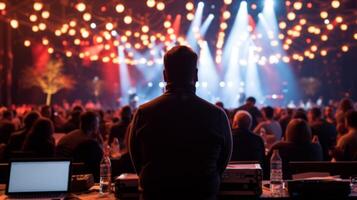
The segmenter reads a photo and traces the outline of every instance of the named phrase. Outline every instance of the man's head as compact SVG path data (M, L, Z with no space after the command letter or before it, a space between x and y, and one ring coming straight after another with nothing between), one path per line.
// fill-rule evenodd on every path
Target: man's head
M31 128L36 120L40 118L40 114L39 113L35 111L32 111L26 115L24 119L24 124L27 129Z
M238 111L235 115L233 121L233 128L237 128L248 129L250 130L252 125L252 116L246 111Z
M269 120L273 119L274 115L274 108L273 108L269 106L263 108L264 117L268 120Z
M328 118L329 117L333 117L334 115L334 108L333 110L332 106L326 106L323 111L324 117Z
M4 112L3 110L2 117L3 119L11 121L13 118L13 113L9 110L5 110Z
M320 108L316 107L315 107L311 109L310 109L308 113L308 120L309 122L313 122L314 121L322 118L322 113Z
M251 106L255 106L256 100L254 97L248 97L246 100L246 104Z
M197 80L198 80L197 75L197 63L198 57L196 53L190 48L186 46L176 46L171 49L165 54L164 59L164 79L169 85L170 83L177 84L190 84L194 85Z
M49 118L51 118L52 114L52 110L50 106L44 105L46 106L42 106L40 112L42 117Z
M97 114L95 112L91 111L87 111L82 114L80 118L80 129L86 134L91 134L97 132L99 127L99 118Z
M345 121L348 128L351 129L357 129L357 111L353 110L351 111L349 111L346 115Z
M76 105L78 106L73 107L72 112L77 112L82 113L84 110L82 106Z
M132 111L130 106L125 106L121 108L120 113L120 118L123 120L130 120L132 115Z

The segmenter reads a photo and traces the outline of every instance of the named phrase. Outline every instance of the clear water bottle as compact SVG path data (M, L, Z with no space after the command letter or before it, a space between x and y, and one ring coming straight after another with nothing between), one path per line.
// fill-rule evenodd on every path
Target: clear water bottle
M110 151L110 147L108 146L106 146L104 150L104 154L102 160L100 164L100 195L105 195L110 193L111 191L111 170Z
M273 197L278 197L282 195L283 189L283 179L282 164L282 160L279 154L279 152L278 150L274 150L270 161L270 189Z

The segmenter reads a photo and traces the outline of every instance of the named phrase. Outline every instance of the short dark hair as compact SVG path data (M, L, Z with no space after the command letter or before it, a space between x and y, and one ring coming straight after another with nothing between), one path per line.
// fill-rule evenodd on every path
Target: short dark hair
M36 120L40 118L40 114L39 113L35 111L33 111L29 112L25 117L24 120L24 124L26 128L31 128Z
M347 112L346 116L346 120L347 124L348 127L357 128L357 111L353 110L348 112Z
M197 63L198 57L196 53L190 48L186 46L175 46L166 53L164 57L164 65L166 80L164 81L170 82L181 83L185 83L193 81L195 78L195 73L197 70Z
M13 116L13 114L11 110L7 110L3 111L2 115L3 119L11 119Z
M131 107L127 105L127 106L122 107L120 111L120 117L123 118L130 119L132 115L132 111Z
M308 125L306 120L302 119L292 119L289 123L286 130L286 141L294 143L302 144L307 143L311 143L311 139L312 135L310 126Z
M297 109L293 115L293 117L291 118L296 119L301 119L307 121L308 121L308 118L304 109L300 108L298 109Z
M270 107L272 106L266 106L268 107L264 107L263 110L264 113L266 118L268 119L272 119L274 116L274 108Z
M72 112L77 112L82 113L84 110L82 106L78 105L77 104L74 108L73 106Z
M92 111L88 111L81 114L80 119L80 126L81 130L86 131L84 132L93 130L96 124L97 122L98 124L98 118L99 120L97 113L96 113Z
M250 102L254 104L256 103L256 99L253 97L251 96L247 98L246 101L246 102Z
M353 109L354 108L352 100L348 98L344 98L340 101L339 106L339 110L343 110L341 111L346 112Z
M313 117L316 118L320 118L322 116L322 112L320 108L316 107L315 107L310 110L310 111Z

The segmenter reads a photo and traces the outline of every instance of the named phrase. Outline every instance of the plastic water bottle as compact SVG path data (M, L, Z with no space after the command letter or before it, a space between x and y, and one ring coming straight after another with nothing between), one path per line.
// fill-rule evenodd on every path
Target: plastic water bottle
M100 164L100 195L102 195L109 194L111 191L111 169L110 152L110 147L108 146L106 146L104 150L104 154L102 160Z
M283 187L283 179L282 164L282 160L279 154L279 152L278 150L274 150L270 162L270 189L273 197L278 197L282 195Z

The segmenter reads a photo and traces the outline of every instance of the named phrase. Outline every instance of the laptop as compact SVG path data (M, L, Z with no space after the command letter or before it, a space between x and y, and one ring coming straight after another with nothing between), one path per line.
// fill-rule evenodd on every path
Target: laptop
M71 161L66 159L36 160L16 160L10 161L9 168L9 178L7 183L5 192L9 199L63 199L69 191L71 178Z

